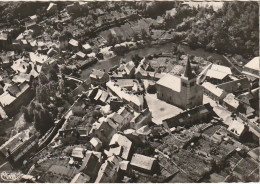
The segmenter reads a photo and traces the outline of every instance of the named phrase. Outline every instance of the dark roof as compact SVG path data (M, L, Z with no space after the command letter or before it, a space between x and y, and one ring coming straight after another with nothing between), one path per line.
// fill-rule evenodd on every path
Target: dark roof
M13 96L16 97L17 95L20 91L19 87L17 85L13 85L9 87L8 87L7 91Z
M192 79L196 77L195 75L192 71L191 65L189 60L188 58L187 62L184 74L185 75L183 76L188 78L188 80Z
M242 79L236 80L224 83L218 85L218 87L224 90L229 93L235 92L238 91L243 91L249 89L251 86L249 81L248 78L244 78Z
M173 117L163 120L163 121L167 123L168 127L170 128L174 127L174 125L183 123L186 119L190 119L188 118L194 119L194 114L199 114L197 113L201 114L210 113L212 109L211 105L209 103L207 104L201 105L189 110L183 112Z
M91 174L92 171L97 165L99 161L99 159L95 154L91 153L88 153L87 151L86 156L83 160L83 162L80 168L80 171L84 171L87 175L89 170Z

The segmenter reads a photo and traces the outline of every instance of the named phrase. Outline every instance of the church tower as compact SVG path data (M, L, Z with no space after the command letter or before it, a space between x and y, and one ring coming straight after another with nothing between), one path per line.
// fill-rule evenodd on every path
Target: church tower
M190 65L190 60L188 59L185 70L184 74L181 77L181 90L183 102L183 105L182 105L184 109L192 108L196 106L204 104L203 103L203 90L202 86L197 85L196 80L197 76L192 72L191 63Z

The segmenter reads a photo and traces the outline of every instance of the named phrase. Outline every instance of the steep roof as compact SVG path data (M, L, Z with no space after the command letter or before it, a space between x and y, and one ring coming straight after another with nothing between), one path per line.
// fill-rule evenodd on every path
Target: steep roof
M155 161L155 158L150 157L139 154L134 154L133 156L130 164L133 166L135 166L143 169L150 170L148 171L152 170L153 165Z
M194 73L192 71L191 65L189 60L188 58L187 62L183 76L187 78L188 78L188 80L192 79L196 77Z
M132 147L132 143L126 136L119 134L114 134L114 135L111 140L109 145L111 146L115 145L119 144L118 145L122 147L122 151L121 156L122 158L127 160L130 153L131 147Z
M247 63L244 67L245 67L259 71L260 71L260 56L256 57L255 57Z
M172 74L166 74L165 76L160 79L157 83L159 85L161 85L168 88L174 90L172 91L180 92L181 90L181 79L179 77L171 75Z

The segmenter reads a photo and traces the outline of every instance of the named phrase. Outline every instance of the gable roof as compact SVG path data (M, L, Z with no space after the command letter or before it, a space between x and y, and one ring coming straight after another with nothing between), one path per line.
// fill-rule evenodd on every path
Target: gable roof
M219 88L215 85L212 84L208 82L204 82L202 85L203 88L204 86L204 88L212 93L218 97L220 97L225 94L224 90L220 88Z
M150 157L139 154L134 154L131 160L130 164L133 166L140 167L138 168L147 169L145 170L151 171L155 161L155 158Z
M236 98L235 100L235 95L231 93L227 94L227 95L224 99L223 101L231 106L236 109L237 109L239 105L239 102Z
M122 150L121 157L126 160L128 159L132 145L132 142L125 136L117 133L115 134L114 134L109 144L109 146L118 145L122 147Z
M218 71L223 73L230 74L231 76L232 73L230 68L222 65L213 64L211 67L212 70Z
M259 71L260 71L260 56L256 57L255 57L247 63L244 67Z
M184 111L181 113L173 117L163 120L163 125L165 126L166 124L166 128L170 128L169 129L173 127L177 124L181 124L186 121L184 120L190 119L194 119L194 115L197 114L207 114L211 112L212 108L210 104L208 104L210 103L198 106L197 106L192 109Z
M222 80L229 74L227 73L225 73L220 71L209 69L206 74L207 77L213 78L217 79Z
M249 81L248 78L242 78L244 79L240 79L224 83L218 85L218 87L224 90L229 93L230 93L234 92L238 90L243 90L241 91L245 90L250 89L251 86Z
M174 76L170 74L167 74L161 78L156 84L159 85L163 86L177 92L181 92L181 78L180 78L176 76Z

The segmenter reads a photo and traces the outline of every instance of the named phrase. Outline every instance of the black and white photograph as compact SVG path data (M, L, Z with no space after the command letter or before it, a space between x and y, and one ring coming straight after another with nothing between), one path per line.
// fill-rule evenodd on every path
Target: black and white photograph
M259 175L260 150L259 93L260 64L259 49L259 1L102 1L8 1L0 0L0 183L239 183L260 182Z

